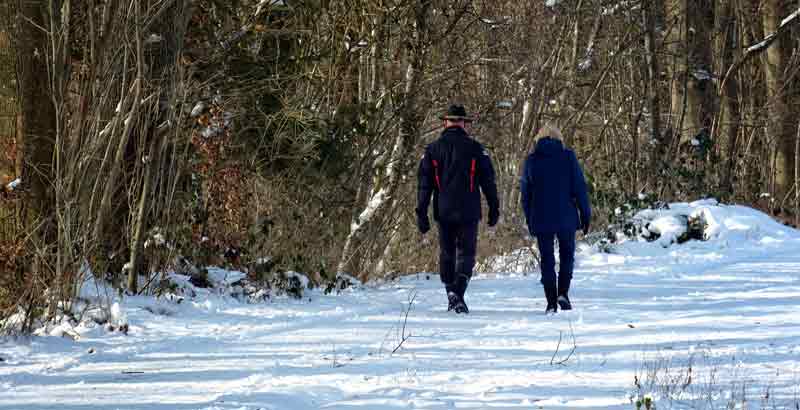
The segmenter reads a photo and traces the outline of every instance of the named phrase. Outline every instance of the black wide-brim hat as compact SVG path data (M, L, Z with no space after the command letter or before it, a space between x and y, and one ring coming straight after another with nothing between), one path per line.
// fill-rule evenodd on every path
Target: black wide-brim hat
M471 122L474 120L473 117L467 115L466 111L463 105L455 104L449 107L446 114L439 117L442 120L460 121Z

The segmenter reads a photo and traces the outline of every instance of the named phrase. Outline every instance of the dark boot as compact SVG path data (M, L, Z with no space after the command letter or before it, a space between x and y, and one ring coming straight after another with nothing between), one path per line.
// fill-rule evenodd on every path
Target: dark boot
M460 274L453 289L458 296L463 300L466 292L470 279L467 275Z
M459 298L454 308L455 312L458 314L465 313L463 314L468 314L469 310L463 298Z
M557 300L559 305L562 310L571 310L572 308L568 294L571 282L573 272L575 247L574 232L563 232L558 234L560 266L560 270L557 281L558 283L558 296Z
M555 270L554 239L555 234L549 233L541 233L537 235L537 245L539 249L541 257L541 282L543 286L547 303L546 313L553 313L557 312L557 278Z
M459 302L459 298L457 294L456 293L452 291L448 291L447 293L448 301L448 307L447 312L451 311L455 309Z
M568 294L571 279L568 275L560 274L558 280L558 295L557 300L558 304L562 310L571 310L572 308L571 303L569 299Z
M558 304L562 310L566 311L567 310L571 310L572 308L571 303L567 295L559 295L557 300Z
M558 296L556 287L552 286L545 286L544 288L545 296L547 301L546 314L551 313L556 313L558 308L557 300Z

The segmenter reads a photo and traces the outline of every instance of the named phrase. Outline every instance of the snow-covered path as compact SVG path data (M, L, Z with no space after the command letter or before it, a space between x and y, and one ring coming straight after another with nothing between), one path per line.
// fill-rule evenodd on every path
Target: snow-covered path
M690 243L671 247L657 256L587 253L580 257L572 292L575 311L546 317L538 276L482 275L473 280L466 298L472 311L467 317L445 312L445 296L437 277L420 275L375 288L356 289L339 296L314 295L301 301L281 300L265 304L244 304L220 297L178 305L133 299L125 303L131 327L129 336L88 330L78 342L52 337L0 344L0 409L171 409L476 409L591 408L634 409L630 397L651 392L659 408L721 408L735 401L735 408L795 408L800 402L800 238L763 238L745 248L729 244ZM400 342L404 312L413 294L417 294L404 331L410 336L396 353L390 353ZM150 313L160 306L167 314Z

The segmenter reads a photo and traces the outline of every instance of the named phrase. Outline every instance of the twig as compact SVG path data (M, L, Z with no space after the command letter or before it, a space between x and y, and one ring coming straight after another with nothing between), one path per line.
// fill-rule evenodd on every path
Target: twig
M550 365L553 365L554 363L555 358L559 350L562 339L563 333L562 331L559 331L559 338L556 349L555 350L552 357L551 358Z
M562 338L563 331L559 335L559 340L557 345L556 350L553 355L550 362L551 365L557 364L558 365L565 365L569 360L576 350L577 348L576 337L575 339L574 331L571 320L569 322L570 330L570 334L573 342L573 346L567 356L562 360L555 362L555 358L559 350Z
M336 346L334 342L333 346L333 350L332 367L334 368L338 368L343 367L346 365L344 363L340 363L337 361Z
M392 354L396 353L402 346L405 341L412 337L410 333L406 336L406 328L408 317L413 305L413 303L417 295L416 289L412 294L412 295L409 301L408 306L405 310L403 324L401 332L401 339L399 343L393 350L391 353Z

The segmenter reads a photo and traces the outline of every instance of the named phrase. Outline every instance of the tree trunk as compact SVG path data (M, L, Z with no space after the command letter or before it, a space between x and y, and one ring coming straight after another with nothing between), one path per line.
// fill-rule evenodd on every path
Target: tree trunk
M720 183L722 191L732 195L734 189L733 182L738 151L738 135L740 130L741 116L739 100L739 92L738 73L733 73L731 77L727 79L721 92L719 123L716 127L720 138L726 138L727 142L722 157L725 161ZM740 46L738 35L739 28L736 10L736 0L732 0L718 3L718 10L716 14L718 38L716 48L720 53L716 72L725 74L735 62L737 51ZM712 134L712 138L717 136Z
M128 144L128 140L138 119L138 113L141 102L142 83L140 74L134 82L133 87L132 101L130 100L131 94L126 97L127 103L123 103L124 109L120 111L120 118L124 117L123 123L124 123L122 135L118 143L114 157L110 165L110 172L105 182L105 186L97 214L97 219L94 228L94 239L102 242L105 240L106 226L111 214L111 207L113 197L119 188L117 184L120 175L124 166L124 156L126 148Z
M658 55L656 51L655 16L656 17L654 0L644 0L642 13L645 30L644 44L647 67L647 108L650 114L649 131L650 139L656 143L655 156L650 163L650 177L655 176L655 171L660 168L658 164L661 164L665 159L665 154L668 143L663 138L661 119L661 88L659 85L660 69Z
M795 169L794 181L795 187L795 228L800 228L800 167L796 166ZM795 141L795 164L800 163L800 121L798 121L796 138Z
M395 223L393 223L388 236L389 237L385 247L379 259L374 268L374 274L385 278L387 274L391 273L390 268L391 259L395 249L400 241L401 224L404 218L399 217ZM395 202L392 206L396 207L398 202L396 199Z
M134 230L131 242L131 247L127 285L128 292L134 295L138 292L137 280L139 273L143 272L142 253L142 249L144 241L144 233L146 221L146 212L148 200L153 199L150 195L152 181L154 177L154 170L158 162L155 157L157 151L158 137L154 136L151 141L148 157L149 161L145 164L144 177L144 182L140 194L134 225Z
M18 143L21 148L19 176L27 188L30 196L27 206L33 218L49 218L53 215L54 195L51 183L53 179L53 159L57 120L50 87L48 68L49 63L47 52L50 48L46 32L40 28L50 26L45 20L47 5L47 0L27 0L18 2L18 12L16 20L16 37L15 46L17 66L18 94L20 101L20 122ZM52 223L45 223L44 238L51 238L54 232Z
M792 55L791 40L790 36L782 36L770 47L766 51L767 57L763 60L766 81L769 113L768 129L776 144L775 182L774 197L778 202L776 206L780 207L790 192L794 179L795 155L794 126L795 114L790 108L790 96L783 88L790 79L784 74ZM778 32L782 19L786 16L787 8L783 0L764 0L762 11L762 19L765 35Z
M666 4L666 14L670 28L666 41L673 59L672 68L672 90L671 119L672 129L680 135L679 141L687 141L705 129L710 128L714 110L714 97L711 67L711 29L713 25L713 0L668 0Z

